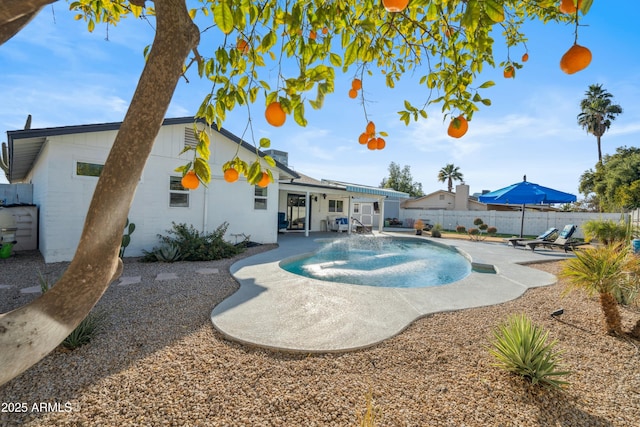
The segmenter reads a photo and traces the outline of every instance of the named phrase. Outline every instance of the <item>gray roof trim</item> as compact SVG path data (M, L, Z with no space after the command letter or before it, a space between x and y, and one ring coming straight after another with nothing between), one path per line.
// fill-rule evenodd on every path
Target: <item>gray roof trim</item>
M115 130L119 130L122 122L111 122L109 123L79 125L34 129L7 131L8 142L10 161L10 166L13 162L13 146L15 140L21 140L29 138L42 138L43 143L48 136L67 135L81 133L101 132ZM251 144L241 139L223 128L219 130L214 124L213 129L249 151L255 152L256 148ZM203 119L195 119L192 117L181 117L179 118L168 118L163 121L162 126L184 124L188 124L192 123L196 120L199 122L204 123ZM299 174L276 160L276 167L294 178L299 178ZM32 161L26 173L14 177L12 172L13 166L10 170L9 177L10 182L17 181L24 178L33 165ZM264 157L267 155L258 149L259 157Z

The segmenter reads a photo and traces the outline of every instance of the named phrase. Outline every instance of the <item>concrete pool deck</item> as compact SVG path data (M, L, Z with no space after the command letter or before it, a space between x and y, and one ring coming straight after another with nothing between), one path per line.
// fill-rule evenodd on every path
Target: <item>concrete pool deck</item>
M215 328L229 339L243 343L272 349L308 353L339 352L368 347L398 334L418 318L434 313L498 304L517 298L530 288L556 284L556 277L548 273L527 267L523 264L558 260L575 256L564 252L547 250L534 251L510 247L504 243L476 242L468 240L434 239L437 243L449 245L468 255L473 263L493 265L497 273L483 273L474 271L464 279L447 285L419 288L384 288L327 282L304 277L287 272L278 266L281 260L317 250L327 238L345 238L347 233L318 233L308 237L297 234L279 235L278 248L243 259L232 265L231 272L241 287L212 310L211 319ZM379 235L432 239L404 233L385 233Z

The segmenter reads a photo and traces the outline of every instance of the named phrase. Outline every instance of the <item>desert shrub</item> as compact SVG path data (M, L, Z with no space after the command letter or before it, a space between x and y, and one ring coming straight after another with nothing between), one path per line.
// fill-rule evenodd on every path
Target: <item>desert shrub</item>
M555 349L557 341L548 342L548 332L533 324L527 316L523 314L511 316L493 331L493 339L489 351L497 360L495 366L523 377L530 380L532 384L540 384L546 387L559 388L568 383L560 379L571 373L561 369L559 365L561 352Z
M467 231L470 236L476 236L480 234L480 230L477 228L469 228Z
M462 225L458 225L457 227L456 225L456 232L461 233L465 233L466 231L466 227Z
M439 238L443 235L441 234L442 230L442 225L438 223L436 223L432 228L430 232L431 233L431 237L438 238Z
M177 260L194 261L206 261L232 257L244 250L248 242L249 236L243 243L236 245L232 244L224 240L224 236L227 230L229 224L225 222L218 227L212 233L201 233L191 225L172 223L173 228L167 231L168 236L158 235L161 242L161 246L153 249L153 251L146 253L142 260L145 261L156 261L160 260L169 262ZM176 255L175 250L180 255Z
M497 228L495 226L491 226L486 229L487 234L494 236L497 232Z
M606 245L625 241L629 236L629 226L623 221L617 223L611 220L590 220L583 223L582 226L586 240L596 239L597 241Z
M478 227L480 230L485 231L489 228L488 224L484 223L481 224L479 224Z
M479 218L475 218L473 222L474 225L478 226L484 223L482 219L478 217Z

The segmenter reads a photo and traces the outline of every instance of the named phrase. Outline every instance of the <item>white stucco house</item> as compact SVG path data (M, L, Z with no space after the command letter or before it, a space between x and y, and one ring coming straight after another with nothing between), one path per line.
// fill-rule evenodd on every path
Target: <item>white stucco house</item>
M362 226L381 229L383 224L385 201L391 201L390 207L397 206L401 199L408 198L408 194L390 190L325 180L319 181L296 172L288 167L286 153L273 150L269 153L277 162L272 170L275 182L265 188L248 185L243 178L231 184L223 180L222 165L237 154L247 161L255 156L255 147L225 130L210 129L212 181L208 186L191 191L180 186L181 175L173 170L189 161L192 153L178 155L186 144L196 144L193 132L193 116L164 121L142 175L128 217L137 226L125 256L138 256L158 245L158 234L166 234L172 222L189 224L202 231L210 232L226 221L229 225L225 238L233 243L249 235L251 241L264 244L277 242L278 232L303 232L333 230L337 219L347 220L347 226L339 227L341 231L355 231ZM8 131L9 170L8 177L11 184L24 183L33 185L33 203L38 209L38 247L47 263L71 260L75 252L89 205L100 173L121 123L105 123L51 128ZM281 230L278 224L278 212L286 214L287 226Z

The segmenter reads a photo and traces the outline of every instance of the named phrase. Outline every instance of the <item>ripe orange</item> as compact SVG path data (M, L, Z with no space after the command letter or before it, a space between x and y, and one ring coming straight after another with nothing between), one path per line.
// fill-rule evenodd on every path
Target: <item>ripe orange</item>
M279 102L275 101L268 105L265 111L265 117L268 123L276 127L282 126L285 122L286 118L286 115Z
M377 148L377 140L376 138L372 138L368 140L367 144L367 148L370 150L376 150Z
M386 141L383 138L379 137L376 142L377 142L377 149L380 150L384 149L386 145Z
M249 51L249 45L247 41L242 39L239 39L237 42L236 48L243 54L247 54Z
M361 80L356 78L352 82L352 89L356 90L357 91L361 89L362 87L362 82Z
M367 144L369 137L367 134L368 133L363 133L359 136L358 141L359 143L363 145Z
M577 8L573 1L575 0L562 0L560 5L559 7L559 11L566 14L572 14L577 12L577 11L581 6L582 0L578 0L577 3Z
M239 176L239 173L232 167L224 171L224 180L227 182L232 183L238 180Z
M527 62L529 58L529 57L528 53L527 53L523 54L523 55L521 59L522 62Z
M200 182L198 178L195 173L195 171L191 170L184 175L181 181L181 185L185 188L192 190L193 190L197 189L200 183Z
M322 30L322 34L324 35L328 34L329 30L327 27L324 27Z
M311 30L313 31L310 31L309 37L311 40L315 40L317 37L317 32L315 30Z
M375 125L373 121L371 121L367 124L366 129L366 133L370 136L376 135L375 134Z
M452 119L448 127L448 132L447 130L448 135L455 138L459 138L466 134L468 130L468 121L461 115L456 118ZM457 123L457 128L456 126Z
M409 2L409 0L383 0L382 2L385 8L388 12L400 12L406 8Z
M258 183L256 184L260 187L264 187L263 188L268 186L270 182L269 175L268 176L267 172L262 172L262 177Z
M510 66L505 67L503 71L503 74L504 78L514 78L515 76L515 70L513 66L509 65Z
M578 44L574 44L562 57L560 63L561 70L568 74L573 74L587 67L590 63L592 59L592 55L589 49Z
M355 99L356 98L358 93L357 90L353 89L350 89L348 93L349 97L353 99Z

